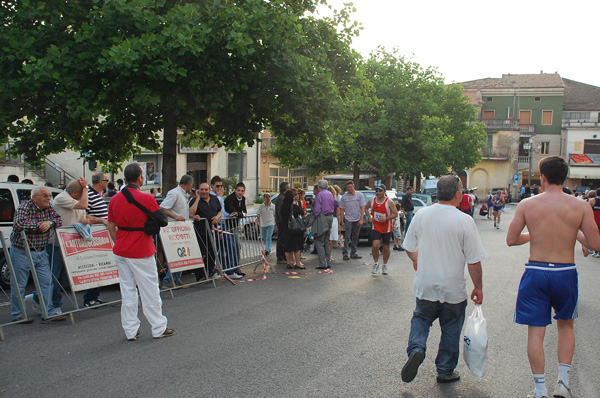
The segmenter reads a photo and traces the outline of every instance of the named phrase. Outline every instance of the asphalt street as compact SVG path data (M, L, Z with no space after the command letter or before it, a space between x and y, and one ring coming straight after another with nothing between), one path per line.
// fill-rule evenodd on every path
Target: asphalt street
M528 246L512 248L506 247L505 236L516 206L509 204L499 230L493 228L492 222L476 214L475 219L488 256L483 265L484 293L483 314L487 318L489 346L486 374L482 379L472 375L461 358L457 369L463 377L458 383L436 384L434 360L439 340L439 328L436 321L431 329L427 355L414 382L401 382L400 371L406 360L406 347L414 302L412 265L404 252L392 251L389 276L371 276L370 248L363 242L360 248L361 260L342 261L341 249L334 249L333 274L316 274L316 256L304 253L308 272L298 275L285 275L285 265L279 265L262 280L232 285L224 281L174 291L174 298L163 292L163 310L176 334L171 338L152 340L149 326L142 314L141 338L133 343L127 341L120 325L119 307L115 305L77 313L73 326L68 322L42 324L38 315L34 324L4 327L5 340L0 342L0 397L359 397L402 397L406 398L447 397L524 397L534 387L526 355L526 327L513 323L513 311L519 282L528 253ZM576 251L580 283L579 318L575 323L577 342L571 381L574 397L600 397L600 385L597 368L600 349L598 286L600 281L600 259L584 257L578 247ZM546 332L546 378L551 393L557 376L555 323ZM118 295L118 290L107 288L102 293L104 298ZM256 275L251 267L246 270L248 277ZM466 310L469 316L474 307L471 302Z

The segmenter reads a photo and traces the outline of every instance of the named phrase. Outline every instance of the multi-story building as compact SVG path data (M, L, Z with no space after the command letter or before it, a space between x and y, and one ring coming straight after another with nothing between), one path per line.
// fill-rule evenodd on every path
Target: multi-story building
M493 188L508 187L512 198L516 200L521 184L541 184L538 166L539 159L551 154L561 154L561 124L565 90L565 85L558 73L548 74L539 74L515 75L507 74L499 78L489 78L463 82L465 93L479 110L479 120L485 124L485 130L488 134L488 146L483 150L484 160L471 170L467 170L469 187L478 187L477 194L480 198Z
M590 85L563 78L565 84L564 105L562 120L562 139L563 155L568 161L570 165L568 178L566 184L570 189L584 191L591 188L595 189L600 188L600 87Z

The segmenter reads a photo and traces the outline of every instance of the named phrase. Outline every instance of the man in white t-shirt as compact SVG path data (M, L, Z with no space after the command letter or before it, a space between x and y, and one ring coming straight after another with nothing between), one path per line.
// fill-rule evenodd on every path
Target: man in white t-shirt
M474 285L470 298L477 304L482 304L482 275L481 262L486 256L478 231L472 218L456 208L462 200L462 185L459 177L454 174L450 174L438 179L437 188L438 204L420 210L414 218L404 240L404 247L413 263L416 273L413 285L416 298L416 308L413 314L407 351L409 358L402 370L401 376L405 383L413 380L425 356L427 338L431 324L438 318L441 329L441 340L436 359L437 377L438 384L460 380L460 375L455 370L458 363L462 327L464 322L468 295L466 287L465 264L468 264L468 270Z

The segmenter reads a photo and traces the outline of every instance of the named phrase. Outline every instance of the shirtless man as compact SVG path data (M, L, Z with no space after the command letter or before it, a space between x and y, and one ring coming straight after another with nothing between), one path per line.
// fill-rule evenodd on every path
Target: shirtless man
M575 343L573 323L577 313L577 273L574 262L574 250L576 238L582 245L586 256L588 247L594 250L600 249L600 235L593 216L591 207L586 203L562 192L562 187L568 171L568 166L565 160L558 156L550 156L540 160L541 186L545 193L523 200L518 206L508 231L507 242L508 246L521 245L530 242L530 254L519 288L515 314L515 323L528 325L528 337L527 352L535 384L535 392L528 397L548 397L545 381L545 359L543 344L546 326L551 324L551 305L554 309L558 332L558 345L559 377L553 397L571 397L569 378ZM564 209L569 209L569 216L564 218ZM526 226L528 233L522 233Z

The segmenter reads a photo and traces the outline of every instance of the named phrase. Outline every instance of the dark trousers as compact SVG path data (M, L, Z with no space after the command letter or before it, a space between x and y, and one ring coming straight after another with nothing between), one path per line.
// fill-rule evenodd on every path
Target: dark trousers
M277 224L278 232L276 251L277 260L285 260L286 258L285 256L284 239L281 232L282 228L280 224Z

